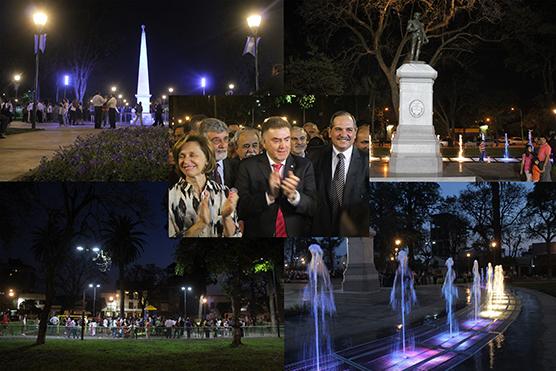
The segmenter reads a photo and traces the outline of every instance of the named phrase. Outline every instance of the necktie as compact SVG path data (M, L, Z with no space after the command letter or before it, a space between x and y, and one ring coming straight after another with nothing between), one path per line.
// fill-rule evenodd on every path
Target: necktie
M219 169L220 165L217 161L216 166L214 172L214 178L215 182L221 185L223 184L222 179L220 175Z
M275 227L275 237L287 237L286 226L284 216L279 206L276 218ZM280 170L282 166L282 164L278 163L276 164L272 164L273 170L278 173L280 173Z
M338 161L335 170L332 181L332 190L333 202L336 207L340 207L342 204L344 187L345 183L344 179L345 171L345 167L344 156L341 152L337 156Z

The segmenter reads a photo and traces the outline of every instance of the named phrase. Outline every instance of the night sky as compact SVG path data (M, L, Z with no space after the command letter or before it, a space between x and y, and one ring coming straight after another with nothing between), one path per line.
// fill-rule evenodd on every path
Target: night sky
M251 0L238 2L229 0L185 1L160 0L153 2L121 0L78 0L47 0L43 1L1 0L0 6L0 87L2 92L14 93L10 84L12 73L21 72L23 77L20 93L32 87L34 76L33 31L32 15L35 4L41 4L49 16L46 30L48 34L46 55L41 56L41 97L55 97L57 77L61 80L67 69L67 60L71 53L71 41L77 39L86 39L93 34L102 40L107 55L98 64L92 75L86 95L90 96L98 89L107 94L111 85L116 85L124 97L132 97L136 92L141 26L146 25L151 92L154 98L168 93L168 87L174 87L174 94L200 94L199 78L206 74L208 81L207 93L224 93L229 82L234 81L240 91L250 92L249 86L245 86L251 77L252 56L241 56L249 31L245 18L253 12L260 12L263 16L260 32L260 65L268 67L260 73L270 73L270 65L283 63L283 17L281 0Z
M141 230L145 233L144 240L144 250L136 264L154 264L163 268L174 262L174 250L178 241L169 239L167 229L167 213L164 206L167 199L167 183L142 182L144 183L128 183L119 185L121 191L129 193L134 189L139 191L146 200L150 213ZM31 249L33 238L32 232L38 227L43 227L46 221L46 215L34 214L32 218L28 217L16 227L17 235L14 239L10 252L11 258L20 258L27 264L36 265ZM59 185L52 183L41 187L41 199L49 205L58 206L60 201L58 189ZM9 187L18 185L14 183L2 183L0 187L0 192L9 192ZM109 183L98 183L96 187L104 187L111 188ZM2 250L2 257L7 257L6 250ZM111 271L117 271L116 267L112 266ZM4 197L4 202L9 202ZM102 243L97 246L102 248ZM76 240L76 244L80 243Z
M542 83L539 75L534 78L524 72L519 72L509 67L507 59L510 55L507 50L512 47L514 40L510 38L502 42L485 42L478 44L471 54L473 63L465 68L472 68L477 74L477 78L482 82L477 88L477 93L498 94L502 93L513 100L512 104L527 108L535 104L538 97L542 92ZM309 49L305 35L311 35L311 28L306 25L306 21L301 17L299 9L304 0L288 0L284 8L284 15L286 22L284 43L286 52L286 65L291 55L302 59L307 58ZM553 23L552 19L556 13L556 1L536 0L528 0L523 2L536 11L547 24ZM438 70L437 83L448 81L463 72L464 67L453 63L449 68L440 64L434 68ZM390 104L390 93L384 89L382 98L386 104ZM382 79L382 74L377 70L376 59L372 58L373 72L378 74ZM423 48L423 57L425 61L430 58L426 44ZM344 39L340 38L335 42L340 45L344 44ZM351 44L346 37L345 42L346 47ZM548 32L548 26L546 26L544 32ZM333 45L335 40L328 40Z

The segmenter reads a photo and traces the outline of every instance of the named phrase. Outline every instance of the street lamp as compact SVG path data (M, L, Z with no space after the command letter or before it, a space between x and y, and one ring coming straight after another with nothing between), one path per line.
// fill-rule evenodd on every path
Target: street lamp
M69 75L64 75L63 81L64 87L64 100L66 97L66 89L69 84Z
M112 86L111 89L111 90L114 94L117 90L117 87L116 86Z
M204 308L205 304L209 301L208 300L206 297L202 297L201 301L202 305L202 312L201 321L204 317Z
M396 246L400 246L402 242L402 240L400 239L396 239L394 242Z
M189 285L186 290L186 287L181 287L181 289L184 293L184 321L187 317L187 294L188 290L190 293L192 290L192 289Z
M174 88L170 87L169 86L168 91L171 95L174 91Z
M93 288L93 318L96 317L96 289L99 288L100 288L100 284L89 284L89 288Z
M13 75L13 82L15 90L15 99L17 102L18 95L18 91L20 84L21 78L21 74L19 73L17 73Z
M200 83L202 90L203 94L202 95L204 96L206 92L206 78L204 77L202 77L200 81Z
M36 31L37 31L34 35L34 40L35 46L34 50L35 54L35 86L33 98L33 107L32 124L32 128L35 129L36 127L37 111L37 107L39 83L39 60L40 52L44 53L46 45L46 34L42 31L47 22L48 17L43 11L38 11L33 14L33 21L36 27Z
M258 54L258 30L260 26L262 18L260 14L254 14L247 17L247 23L252 32L253 36L253 46L255 61L255 93L258 93L259 89L259 77Z

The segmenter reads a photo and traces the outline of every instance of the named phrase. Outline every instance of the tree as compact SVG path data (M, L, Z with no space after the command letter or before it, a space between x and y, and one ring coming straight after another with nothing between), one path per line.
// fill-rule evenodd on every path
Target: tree
M333 60L324 54L314 51L309 53L309 57L305 59L291 57L285 69L285 91L293 94L342 95L344 92L344 82L338 66Z
M405 30L407 22L414 12L420 12L427 36L430 41L424 52L429 58L429 64L433 66L448 54L459 55L470 52L478 42L487 40L485 26L498 23L503 14L501 4L490 0L447 1L443 0L382 0L370 1L344 0L334 1L311 0L303 2L300 12L312 30L324 40L323 46L336 54L341 62L354 68L368 69L375 64L388 82L393 106L397 114L399 95L395 71L406 57L406 51L412 36Z
M431 214L435 212L437 205L440 200L439 185L435 183L372 183L370 201L371 213L371 225L377 233L375 240L375 250L380 253L385 262L392 252L394 239L402 239L402 247L408 247L410 261L413 261L415 251L425 244L427 239L427 233L425 229L425 224L430 221Z
M163 269L153 264L148 264L144 266L135 264L129 270L126 276L128 285L130 290L138 292L138 299L141 310L141 317L144 317L145 308L154 290L156 290L166 277L166 275Z
M146 233L139 231L142 221L134 221L129 215L111 215L105 227L102 231L104 245L109 252L113 262L117 265L119 274L118 278L120 293L120 317L125 318L124 302L125 294L125 274L126 266L132 263L139 258L144 248L144 242L143 237Z
M547 259L547 271L549 280L553 277L553 261L551 251L551 242L556 239L556 188L550 183L537 183L532 191L527 196L527 214L530 220L528 227L528 233L531 238L539 238L544 241L546 247Z
M509 241L507 235L519 224L525 205L525 193L522 185L515 183L499 183L493 186L492 183L476 183L468 186L466 190L460 193L458 200L458 204L464 216L470 223L472 232L477 236L476 245L481 246L483 251L488 252L492 262L501 263L501 251L505 248L510 248L503 243ZM491 249L491 244L494 240L497 244L494 250Z
M199 239L191 242L187 241L180 244L176 253L177 265L176 270L182 273L190 273L195 269L191 262L201 260L207 274L211 276L213 280L219 282L231 301L233 317L233 334L232 347L241 346L241 331L239 317L242 306L246 304L251 290L251 282L254 274L261 274L256 271L256 267L266 260L272 262L276 270L283 262L281 257L278 264L276 257L283 253L283 243L280 239L258 240L226 239L220 241L216 245L209 239ZM278 299L276 309L282 305ZM197 252L202 258L196 257ZM270 290L269 296L275 290Z
M60 221L60 215L55 212L51 212L48 218L46 225L34 231L33 238L32 252L44 271L46 291L44 307L39 316L40 320L38 334L36 344L45 344L47 326L49 319L49 315L53 300L55 296L55 285L54 285L56 274L60 264L64 261L67 250L67 241L65 241L63 228L59 225Z

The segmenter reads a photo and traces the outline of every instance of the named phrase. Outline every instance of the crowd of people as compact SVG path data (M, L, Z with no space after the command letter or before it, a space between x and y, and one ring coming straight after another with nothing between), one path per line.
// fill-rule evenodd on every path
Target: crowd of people
M89 319L85 316L85 328L87 336L108 336L114 338L136 338L144 336L145 338L156 337L169 339L190 338L215 338L225 336L232 336L234 325L234 320L209 315L206 319L197 322L188 317L168 317L153 315L144 318L136 317L123 318L119 317L100 317ZM64 326L63 336L69 339L77 339L81 337L82 318L67 316L61 319L57 316L52 316L50 320L50 326ZM239 324L243 336L244 328L249 325L245 319L240 319Z
M316 124L308 122L302 126L292 126L285 118L274 116L266 118L257 128L241 127L236 124L228 125L217 118L195 115L187 123L173 126L173 146L170 154L169 233L170 237L290 237L315 235L322 236L368 236L368 208L369 186L368 165L369 125L358 125L353 115L345 111L337 111L330 119L329 126L321 132Z
M98 92L88 101L82 102L76 99L71 100L64 98L59 103L48 101L36 101L36 123L57 123L61 126L72 126L79 125L89 122L95 122L95 128L109 127L116 128L116 122L128 122L132 125L143 125L143 117L145 112L152 110L153 126L163 125L166 107L163 101L159 99L154 101L151 107L144 108L139 101L134 107L127 104L113 94L104 96ZM23 122L31 123L34 119L34 102L22 105L15 103L11 100L0 98L0 138L6 138L6 132L9 125L16 118L16 108L21 107L21 118Z

